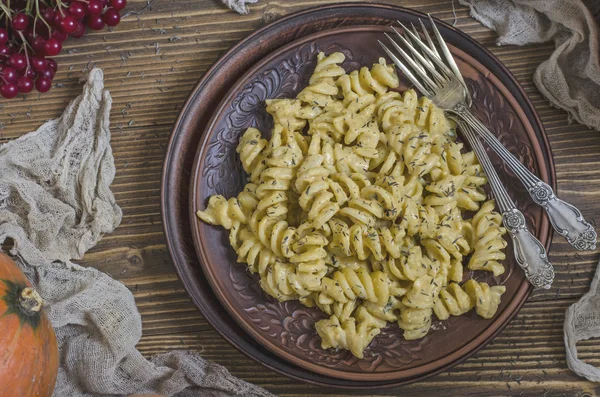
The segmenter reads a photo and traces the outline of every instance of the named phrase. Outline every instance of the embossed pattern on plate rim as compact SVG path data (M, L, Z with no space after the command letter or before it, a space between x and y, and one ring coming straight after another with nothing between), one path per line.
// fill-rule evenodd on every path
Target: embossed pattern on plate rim
M392 376L396 378L409 378L419 373L435 371L439 360L404 370L392 370L388 372L366 373L349 372L338 370L334 368L325 368L306 359L301 359L271 343L266 337L249 322L243 321L242 317L233 303L229 300L222 287L215 284L218 280L212 271L212 267L206 264L207 260L202 245L198 238L200 234L197 223L194 223L194 209L198 207L197 191L194 187L201 178L198 174L202 168L200 157L206 152L210 137L206 135L198 152L191 182L192 190L190 200L190 218L195 237L194 242L204 270L208 273L208 279L221 302L232 316L243 328L263 345L278 355L300 366L316 372L345 379L376 380L386 380ZM232 93L243 88L246 83L246 77L261 71L266 64L283 53L315 40L323 36L337 34L353 30L381 31L385 28L378 26L366 26L364 27L339 28L306 36L282 47L272 53L248 71L230 90L221 102L210 123L207 132L213 130L215 119L221 113ZM494 329L513 313L520 304L519 298L527 294L528 284L524 281L505 310L494 320L490 326L475 338L461 346L443 358L458 359L467 352L477 346L493 334ZM496 77L490 74L489 78L495 81L494 87L502 92L502 96L509 101L509 108L514 109L515 101L511 94L500 82ZM523 123L531 140L532 128L525 116L521 114L521 119L525 119ZM543 159L539 146L534 145L533 148L537 162ZM473 58L475 65L470 64L480 71L487 69ZM541 179L548 179L543 168ZM542 225L546 218L542 218ZM535 144L535 139L530 141ZM541 224L541 230L545 229Z
M272 50L304 35L336 27L363 24L388 24L397 19L404 21L425 17L423 13L395 5L347 3L317 6L289 14L255 31L228 50L207 70L190 93L174 125L167 147L161 182L161 212L166 241L176 271L192 301L207 320L223 338L248 357L270 369L295 379L322 386L349 389L372 390L403 385L427 378L446 370L470 357L484 346L489 340L456 361L446 363L437 370L408 379L371 382L342 380L314 373L289 363L257 345L229 316L218 303L200 268L192 240L188 212L185 204L189 199L189 171L193 165L195 154L212 111L226 90L222 86L228 81L233 81ZM452 37L455 44L472 54L504 83L520 105L534 131L532 137L538 140L543 150L543 166L547 169L551 187L556 188L555 168L548 141L539 116L523 89L504 65L488 50L463 32L441 21L440 28L446 37ZM525 301L528 291L513 314L499 327L489 339L501 332ZM549 247L551 239L551 232L544 237L544 244ZM258 48L254 44L259 39L267 44Z

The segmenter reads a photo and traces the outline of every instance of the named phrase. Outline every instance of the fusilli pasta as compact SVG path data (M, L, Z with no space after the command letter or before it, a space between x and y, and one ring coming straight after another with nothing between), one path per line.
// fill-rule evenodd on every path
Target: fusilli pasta
M296 299L308 307L317 307L330 317L315 324L324 348L348 349L359 358L372 340L388 322L397 322L407 340L422 338L430 331L433 313L440 320L463 314L474 308L481 317L490 318L494 316L505 288L469 280L463 284L463 259L468 256L468 269L490 271L497 275L504 273L502 263L506 244L500 215L493 211L495 202L487 200L482 187L487 181L473 153L464 151L463 145L455 141L454 126L430 100L408 90L401 94L393 90L398 87L399 81L394 69L382 58L370 68L366 67L347 73L342 66L345 56L338 52L327 55L320 53L310 83L295 98L266 100L266 110L273 117L274 127L268 140L257 128L248 128L241 137L237 149L243 169L249 175L249 183L237 197L211 196L206 209L196 214L203 221L229 230L229 241L241 261L260 277L260 286L269 295L281 301ZM463 211L476 211L472 219L463 219Z

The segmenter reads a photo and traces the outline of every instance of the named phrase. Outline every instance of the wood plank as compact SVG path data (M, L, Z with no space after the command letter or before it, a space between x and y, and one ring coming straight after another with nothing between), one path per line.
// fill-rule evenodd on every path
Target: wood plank
M283 396L295 397L318 395L350 396L350 392L320 388L289 379L257 365L225 342L205 321L190 301L174 271L163 237L159 202L161 169L170 130L184 101L196 82L219 55L254 30L286 14L328 2L324 0L263 0L252 6L250 15L239 16L223 8L218 0L161 0L139 16L129 15L115 30L90 33L84 39L66 41L64 53L57 57L60 67L55 80L58 85L45 95L28 95L26 100L0 101L0 144L34 129L46 120L58 116L69 101L79 94L81 72L95 65L104 69L106 83L114 100L111 116L113 149L117 171L113 187L114 194L124 213L123 222L115 232L107 236L79 262L86 266L93 266L122 281L133 292L143 320L143 337L138 346L146 356L174 349L196 350L207 359L223 364L234 374ZM575 254L564 240L555 235L550 253L557 272L556 285L549 291L535 291L520 313L494 341L471 359L449 371L422 382L399 389L382 390L361 395L393 395L418 396L447 395L582 396L600 395L600 387L576 376L566 368L562 335L563 311L587 291L600 251ZM530 97L544 124L554 153L560 195L583 210L588 219L600 219L600 175L600 141L598 133L576 123L569 125L566 113L552 107L538 91L532 79L535 68L553 52L553 43L524 46L495 46L497 35L470 18L468 9L451 0L405 0L402 5L432 14L450 23L454 22L453 3L456 15L456 25L486 47L508 67ZM591 340L580 344L580 355L594 365L600 365L600 347ZM130 0L127 10L140 10L146 6L146 0Z

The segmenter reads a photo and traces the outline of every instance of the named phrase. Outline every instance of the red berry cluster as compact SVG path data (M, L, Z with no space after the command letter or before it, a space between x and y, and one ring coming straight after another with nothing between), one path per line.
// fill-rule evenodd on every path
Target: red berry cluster
M0 95L5 98L13 98L20 93L29 93L35 88L38 92L43 93L48 91L58 67L56 62L49 57L58 55L62 49L62 43L70 36L77 38L82 37L87 27L94 30L100 30L107 26L116 26L121 20L120 12L126 5L126 0L75 0L71 1L51 0L0 0Z

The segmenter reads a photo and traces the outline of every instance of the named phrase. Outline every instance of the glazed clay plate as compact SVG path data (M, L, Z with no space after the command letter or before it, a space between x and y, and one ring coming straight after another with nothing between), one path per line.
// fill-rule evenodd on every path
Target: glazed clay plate
M317 309L306 308L296 301L278 302L261 291L256 277L249 274L245 264L236 263L236 254L229 245L227 230L197 221L195 211L204 209L210 195L219 194L229 197L237 195L247 181L235 150L240 137L248 127L256 127L267 137L272 127L271 117L265 111L264 100L270 98L292 98L305 86L314 68L318 52L332 53L339 50L347 56L342 66L348 71L371 65L382 55L377 42L389 28L380 26L357 26L329 30L306 36L289 44L270 54L248 71L230 90L221 102L208 126L197 154L191 179L190 216L195 247L205 274L219 300L238 324L260 344L283 359L308 370L334 378L364 381L395 381L423 376L457 361L484 345L516 312L528 294L529 285L513 258L511 244L507 248L506 273L497 279L487 272L469 272L467 276L495 285L502 284L507 288L497 314L492 320L483 320L473 312L444 321L434 320L431 332L418 341L405 341L397 324L391 324L378 335L367 349L363 359L358 359L347 350L320 349L320 338L314 329L314 323L326 316ZM512 94L493 74L474 58L455 47L450 47L472 94L475 111L485 124L498 133L499 140L530 169L544 180L548 180L548 171L541 148L530 122ZM491 156L501 178L520 210L525 214L532 231L544 243L548 240L549 230L541 209L532 203L523 187L495 156ZM402 91L409 86L403 81Z

